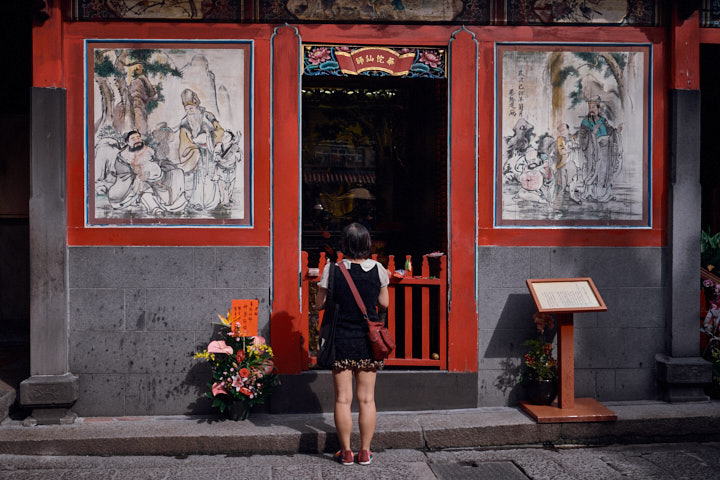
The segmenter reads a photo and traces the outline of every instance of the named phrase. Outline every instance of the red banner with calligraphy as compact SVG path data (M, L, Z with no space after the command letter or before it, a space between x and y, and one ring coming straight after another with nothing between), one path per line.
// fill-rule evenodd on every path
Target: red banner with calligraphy
M366 71L382 71L393 76L400 76L408 74L415 58L415 53L408 53L400 54L392 49L380 47L365 47L349 52L342 51L335 49L335 55L340 69L343 73L351 75L356 75Z

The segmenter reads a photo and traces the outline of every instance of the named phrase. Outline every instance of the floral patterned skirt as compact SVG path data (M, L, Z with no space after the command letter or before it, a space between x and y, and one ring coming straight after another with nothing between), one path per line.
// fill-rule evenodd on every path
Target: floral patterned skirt
M367 336L367 329L362 325L351 325L340 323L337 326L335 342L336 356L336 360L332 365L332 370L363 370L376 371L384 368L384 360L377 361L373 359L373 355L371 346Z
M359 360L349 359L342 359L340 360L336 360L332 365L332 370L338 371L347 370L358 371L356 370L376 371L381 370L384 366L384 360L360 359Z

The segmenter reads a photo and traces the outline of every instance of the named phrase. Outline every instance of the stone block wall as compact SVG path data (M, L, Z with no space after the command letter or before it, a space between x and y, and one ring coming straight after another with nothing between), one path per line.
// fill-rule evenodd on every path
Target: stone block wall
M226 315L233 299L259 299L260 309L259 333L269 338L270 256L268 247L69 247L69 343L70 371L79 377L79 399L73 409L79 416L164 415L211 412L208 399L202 398L211 374L206 363L192 359L192 354L207 345L216 327L218 313Z
M591 277L608 307L608 312L575 314L575 393L577 397L593 397L601 401L620 400L660 399L663 394L654 377L654 354L665 351L666 300L669 295L665 268L665 252L664 248L640 247L489 247L478 248L478 341L479 345L478 406L515 405L524 393L518 382L522 357L526 350L522 343L536 334L532 316L536 309L525 283L526 278Z

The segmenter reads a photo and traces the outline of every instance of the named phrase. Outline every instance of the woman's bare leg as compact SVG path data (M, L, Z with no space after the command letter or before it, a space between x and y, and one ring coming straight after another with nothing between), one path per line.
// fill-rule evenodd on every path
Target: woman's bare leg
M370 450L370 446L374 433L376 425L376 409L374 397L375 384L376 380L376 371L358 370L355 375L356 377L356 389L359 408L359 426L361 441L361 450Z
M339 371L333 370L333 379L335 396L334 417L337 433L341 448L344 451L350 450L350 439L352 427L351 404L353 396L353 392L352 385L353 375L351 370L343 370Z

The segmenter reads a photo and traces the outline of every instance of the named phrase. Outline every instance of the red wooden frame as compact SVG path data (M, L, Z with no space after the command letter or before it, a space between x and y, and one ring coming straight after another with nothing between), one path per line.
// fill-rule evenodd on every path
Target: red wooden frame
M269 41L272 30L268 25L196 24L184 24L181 30L169 23L135 23L119 22L97 23L79 22L55 23L56 17L52 15L45 25L33 29L34 51L47 49L63 59L60 76L56 70L58 62L50 62L44 55L34 56L34 85L62 87L67 89L67 219L69 245L163 245L182 246L227 245L263 246L269 244L270 212L270 147L267 141L270 135L269 114ZM262 121L254 120L253 210L254 228L223 227L203 228L178 228L84 227L84 194L85 157L84 146L84 76L83 72L84 40L89 39L113 39L132 38L181 40L185 38L214 40L226 38L237 39L250 39L254 41L254 116ZM62 46L59 53L55 41ZM62 40L57 42L58 34Z

